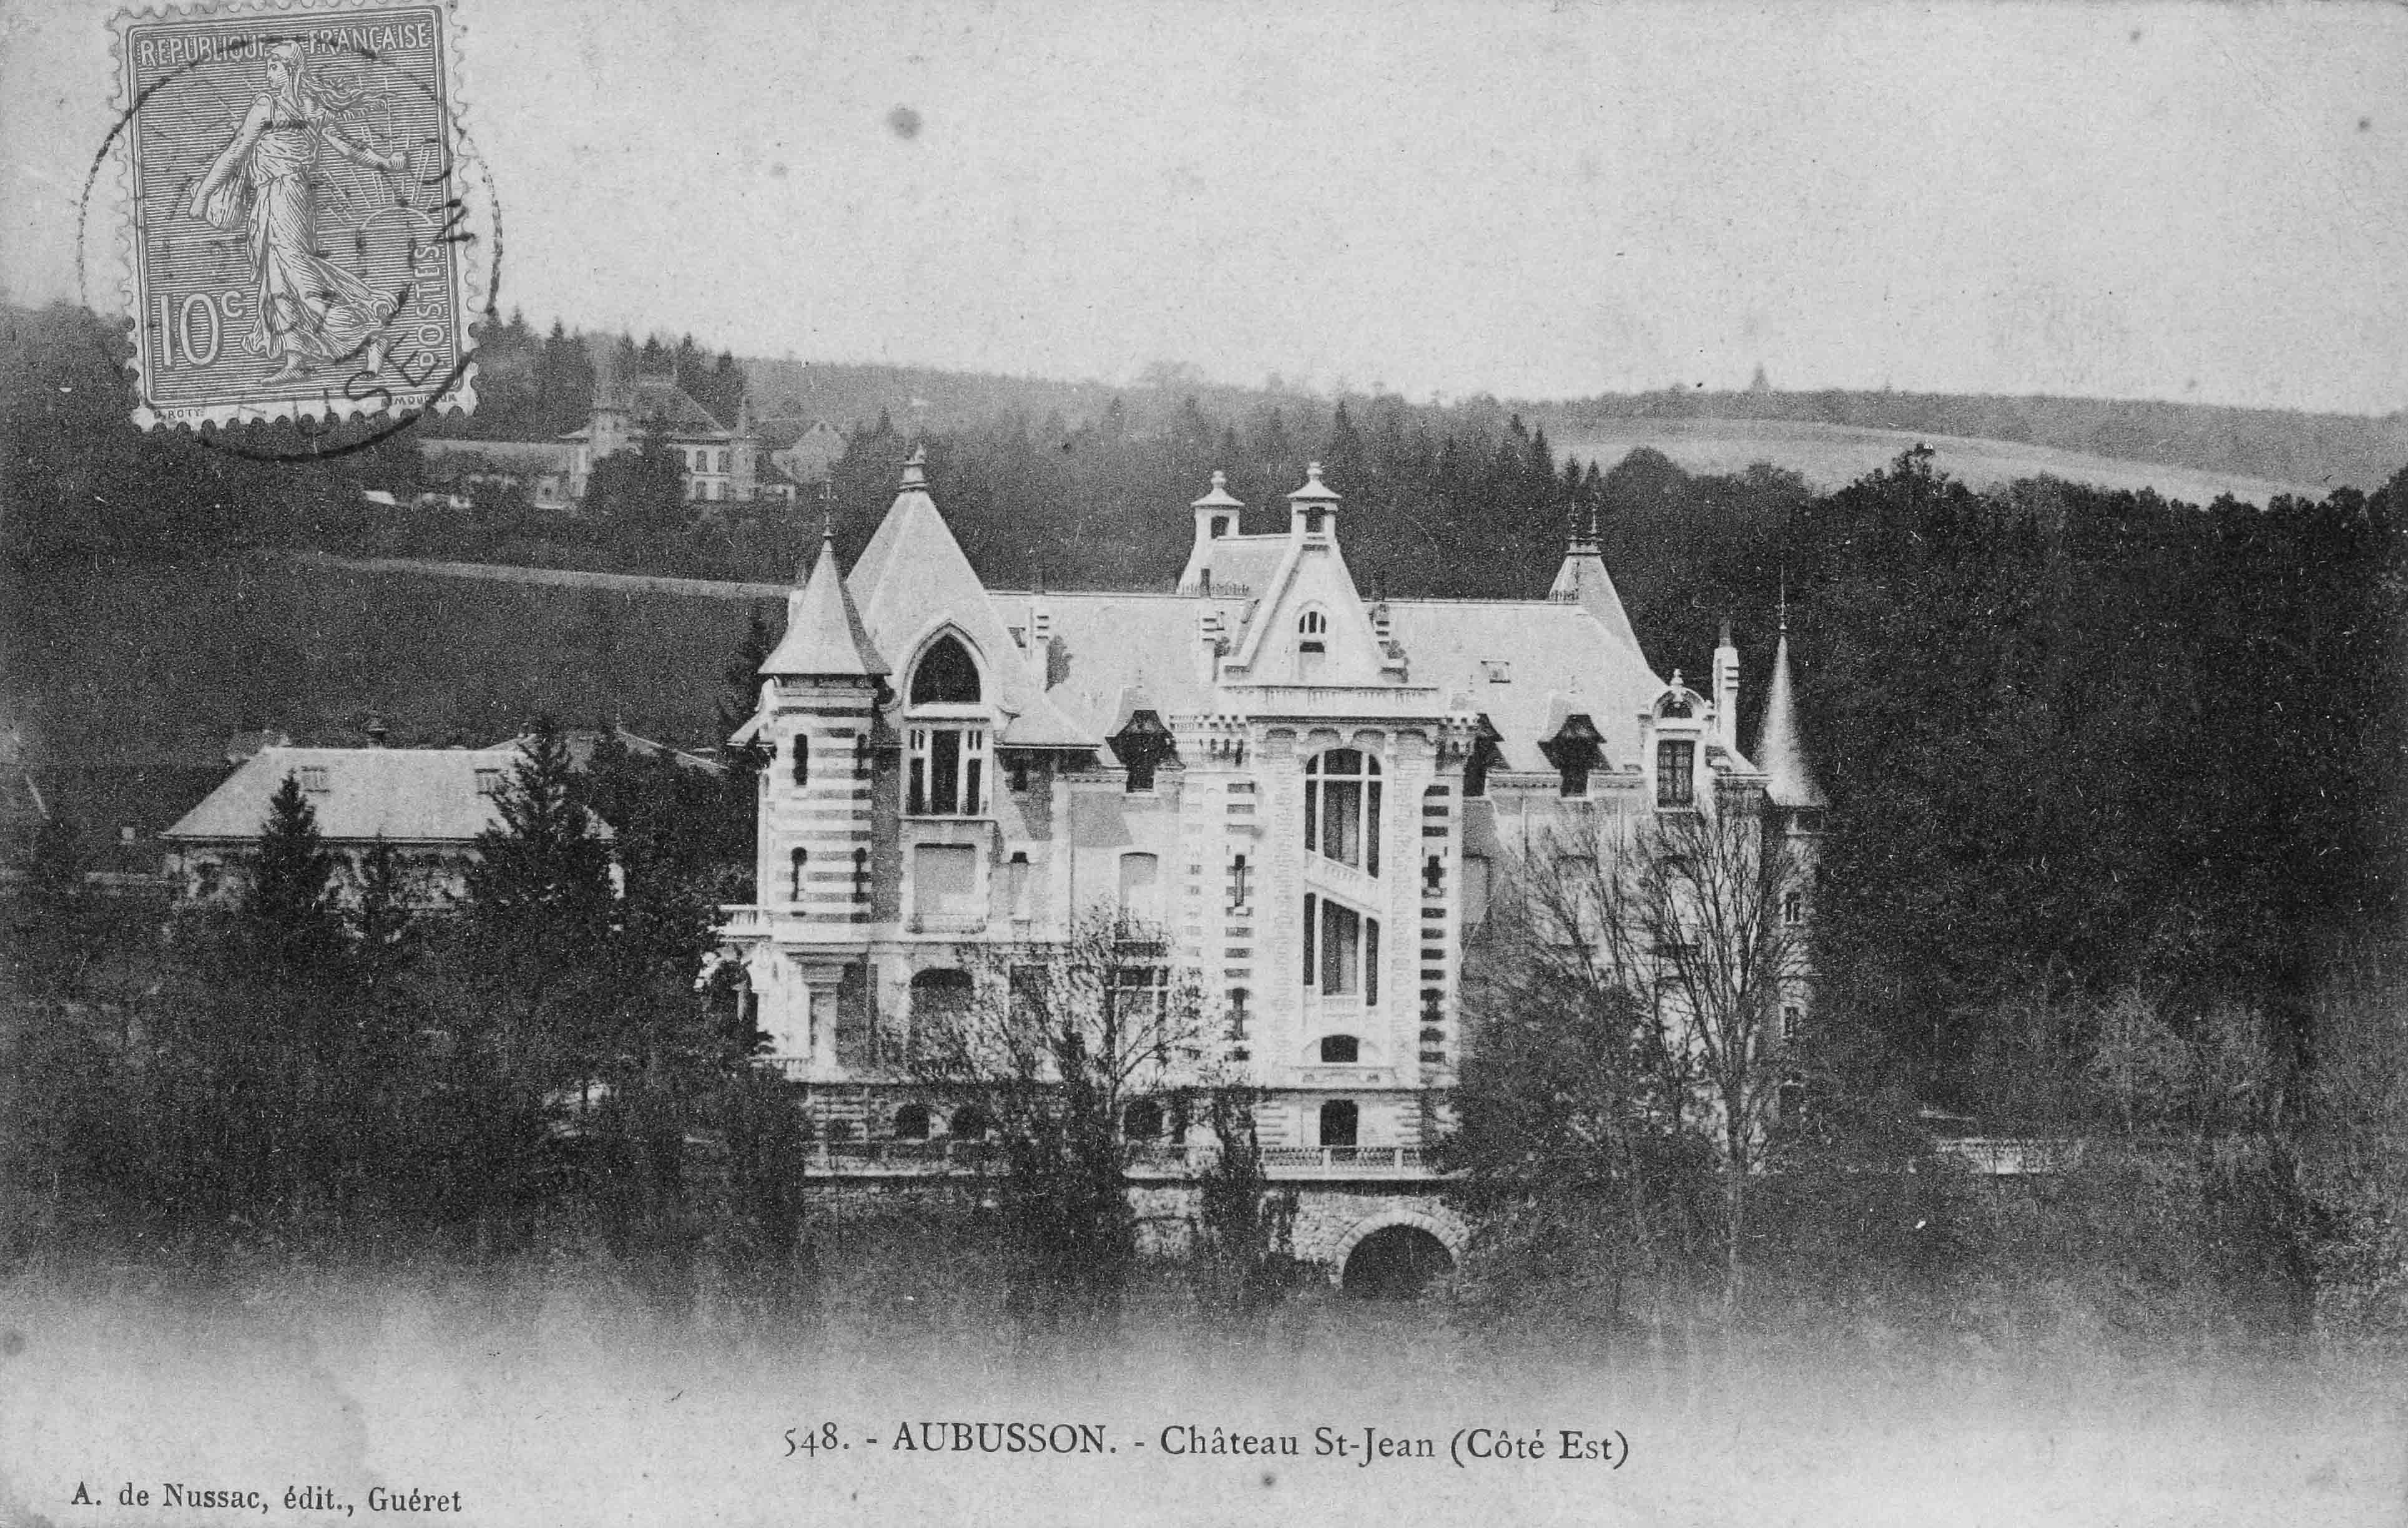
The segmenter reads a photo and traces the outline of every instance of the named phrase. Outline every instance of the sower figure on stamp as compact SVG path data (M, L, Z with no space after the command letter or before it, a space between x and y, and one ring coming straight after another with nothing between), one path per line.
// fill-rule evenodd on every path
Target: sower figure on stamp
M379 153L350 139L340 119L358 98L330 91L309 79L303 45L288 40L268 50L267 91L255 98L239 128L192 191L190 214L223 231L250 227L255 321L243 345L250 353L281 358L270 383L290 380L313 367L364 352L363 369L372 376L383 367L383 327L398 307L397 296L378 293L358 277L316 252L317 152L322 142L349 163L389 175L406 168L405 156Z

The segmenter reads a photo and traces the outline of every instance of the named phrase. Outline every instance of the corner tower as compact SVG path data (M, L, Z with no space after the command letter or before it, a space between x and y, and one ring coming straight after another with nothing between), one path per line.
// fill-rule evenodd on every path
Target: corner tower
M872 848L869 751L876 705L889 669L873 646L838 569L831 528L825 529L815 564L789 599L785 635L759 670L764 682L757 714L740 735L771 754L762 772L756 838L756 901L766 907L785 907L808 923L851 924L868 920L868 862Z

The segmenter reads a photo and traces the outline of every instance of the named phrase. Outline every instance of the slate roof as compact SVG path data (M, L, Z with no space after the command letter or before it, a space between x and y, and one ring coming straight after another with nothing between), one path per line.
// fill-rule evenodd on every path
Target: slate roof
M829 587L797 626L817 631L810 646L861 645L839 616L850 593L868 645L864 657L901 672L942 625L961 628L983 657L993 698L1009 716L997 740L1004 747L1098 747L1139 707L1169 718L1216 709L1213 666L1204 659L1204 619L1214 616L1226 651L1237 655L1297 543L1288 535L1226 537L1209 543L1216 593L1190 594L1108 592L1031 593L983 589L927 490L924 462L915 452L896 500L847 579L835 581L833 556L825 551L794 607L798 612L826 572ZM1539 773L1553 768L1541 747L1578 716L1588 717L1611 769L1640 766L1641 717L1651 712L1666 683L1642 657L1601 560L1589 569L1577 548L1558 597L1517 601L1388 600L1389 639L1404 657L1406 686L1435 691L1443 709L1488 718L1504 769ZM1784 646L1768 717L1788 715ZM1050 647L1033 651L1037 610L1051 621ZM1751 772L1747 760L1717 745L1713 756ZM1799 758L1792 778L1819 799ZM1378 686L1365 687L1366 711L1379 708ZM1327 489L1310 483L1298 493L1315 499ZM1216 592L1241 582L1245 593Z
M958 626L982 657L991 697L1011 717L996 741L1006 746L1092 747L1102 735L1081 720L1062 714L1048 698L1023 648L1015 641L926 490L924 455L916 450L904 474L901 490L847 579L877 655L898 671L907 668L924 644L946 624Z
M639 378L632 386L633 396L627 409L638 421L685 435L726 435L730 434L708 410L671 379L655 377Z
M244 764L164 835L172 841L256 838L273 795L286 776L309 766L325 768L329 790L309 795L322 836L329 840L367 841L380 836L394 842L466 842L499 821L493 797L477 792L478 769L514 769L521 756L516 745L476 750L359 749L289 747L265 749Z
M1226 536L1209 543L1204 566L1214 591L1260 596L1268 592L1273 577L1293 539L1285 531L1277 534Z
M1580 606L1545 601L1391 600L1391 633L1407 653L1409 685L1437 687L1447 707L1488 714L1503 739L1498 745L1507 769L1539 771L1552 767L1538 748L1558 709L1590 716L1615 767L1639 762L1639 715L1650 707L1664 683L1630 646L1615 639ZM1140 593L994 593L989 599L999 617L1021 625L1033 600L1051 614L1061 674L1047 697L1093 737L1108 736L1121 717L1125 694L1141 692L1164 718L1212 708L1212 691L1201 669L1198 617L1217 610L1231 632L1251 600ZM1484 662L1507 663L1507 682L1488 680Z
M778 644L758 670L762 676L876 678L891 672L868 635L838 564L831 530L824 537L815 564L803 586L789 596L787 625Z

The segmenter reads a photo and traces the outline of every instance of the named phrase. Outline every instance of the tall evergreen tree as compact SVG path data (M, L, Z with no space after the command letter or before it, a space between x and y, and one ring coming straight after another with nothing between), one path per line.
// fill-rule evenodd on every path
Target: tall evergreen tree
M315 810L294 774L288 773L273 794L257 848L251 852L240 904L242 925L255 954L281 976L330 976L347 950L343 920L332 893L337 863L321 839Z

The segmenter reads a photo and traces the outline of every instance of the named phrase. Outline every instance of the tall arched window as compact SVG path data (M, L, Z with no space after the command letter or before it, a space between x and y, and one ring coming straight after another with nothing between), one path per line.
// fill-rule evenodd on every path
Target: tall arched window
M1305 837L1308 850L1376 877L1380 874L1382 775L1377 760L1355 749L1334 749L1315 757L1306 764Z
M913 816L976 817L984 809L988 751L987 727L965 720L962 725L916 717L909 729L905 811ZM930 645L913 670L908 692L911 707L971 706L981 702L982 692L977 664L961 640L948 634Z
M808 853L804 848L796 848L791 850L790 863L790 901L799 902L803 899Z

